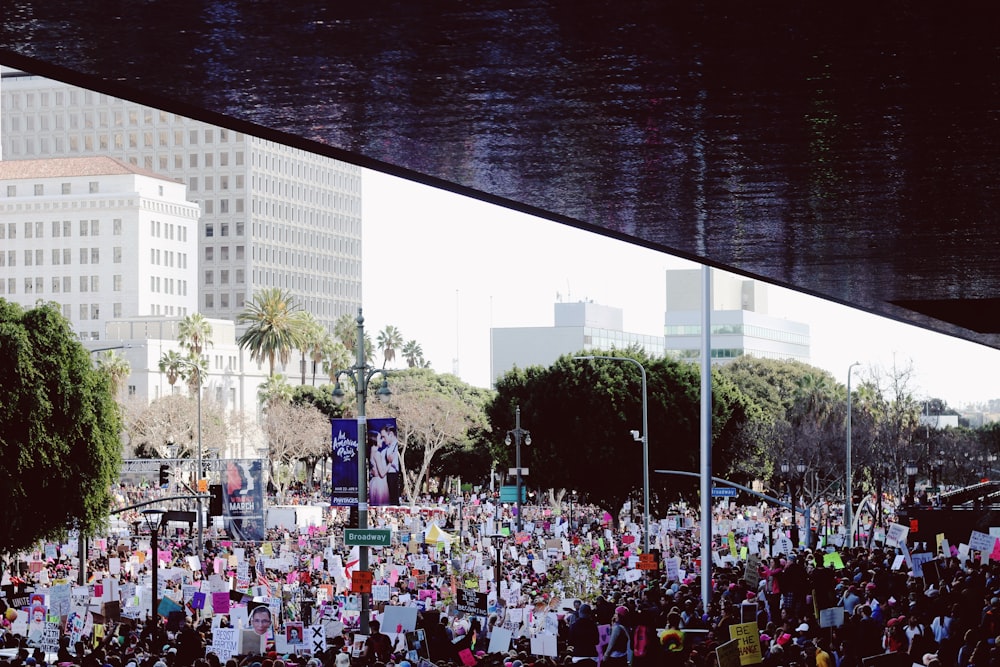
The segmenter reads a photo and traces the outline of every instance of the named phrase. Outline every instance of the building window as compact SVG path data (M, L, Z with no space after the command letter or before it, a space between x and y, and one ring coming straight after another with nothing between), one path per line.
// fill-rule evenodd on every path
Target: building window
M72 194L71 193L71 184L69 183L62 183L61 186L61 194L66 195Z
M89 316L89 308L88 304L79 304L79 320L87 320Z
M214 272L211 270L206 270L204 273L204 285L212 285L214 282Z
M212 223L205 223L205 237L214 237L214 227Z
M79 248L79 264L87 264L89 255L88 248Z
M205 294L205 307L209 309L214 309L214 298L213 294Z
M229 284L229 271L223 268L220 272L220 284L224 285Z
M15 197L16 195L16 186L14 185L8 185L7 188L7 196L10 197Z
M88 292L89 282L89 276L79 276L79 290L82 294Z
M44 195L44 185L42 184L35 184L34 187L34 192L35 196L40 196Z
M88 235L89 227L89 221L85 220L81 220L79 224L79 236L84 237Z
M122 260L122 247L118 246L113 247L113 263L120 264Z
M113 291L118 292L122 291L122 275L118 274L113 275Z
M117 302L113 304L113 317L117 319L122 317L122 303Z
M95 247L91 249L91 264L100 264L99 255L99 248Z
M88 185L90 194L91 193L98 193L99 191L99 182L95 181L91 181Z

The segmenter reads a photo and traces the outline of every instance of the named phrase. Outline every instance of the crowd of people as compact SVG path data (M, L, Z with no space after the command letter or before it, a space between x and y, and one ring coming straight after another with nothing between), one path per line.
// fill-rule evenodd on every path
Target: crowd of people
M916 573L899 549L882 544L807 549L773 537L788 534L785 516L758 506L723 505L714 518L713 568L707 607L701 577L698 520L686 506L651 524L656 569L639 569L639 526L591 506L575 507L573 522L545 507L524 507L518 532L514 508L467 497L461 505L430 500L414 511L372 509L370 524L391 529L393 545L370 551L371 589L356 587L357 549L342 544L349 512L328 508L323 525L272 527L261 543L235 543L210 525L201 555L187 527L169 526L154 555L145 536L127 530L98 541L88 552L90 582L73 584L77 565L72 545L44 545L17 560L4 576L0 667L53 664L63 667L422 667L540 667L581 663L588 667L729 667L727 648L735 638L743 663L778 667L859 667L876 662L933 667L1000 667L1000 562L966 550L934 554L933 564ZM143 590L157 561L168 609L151 616ZM27 597L44 605L47 624L59 631L45 645L39 623L18 606ZM220 638L230 629L256 631L264 640L222 645ZM398 608L414 611L409 627L380 625ZM158 491L122 487L122 502L138 502ZM294 503L323 503L322 491L299 489ZM475 608L458 604L460 590L473 590L485 599ZM72 605L56 603L58 586L74 588ZM308 640L313 627L323 628L319 644ZM368 634L363 636L361 613L370 611Z

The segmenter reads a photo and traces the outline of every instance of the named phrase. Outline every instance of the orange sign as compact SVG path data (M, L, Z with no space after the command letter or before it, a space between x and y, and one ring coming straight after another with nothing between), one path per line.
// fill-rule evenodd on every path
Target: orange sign
M373 573L370 571L352 571L351 586L351 591L354 593L372 593Z
M637 569L642 570L658 570L658 564L653 554L644 553L639 555L639 559L637 565Z

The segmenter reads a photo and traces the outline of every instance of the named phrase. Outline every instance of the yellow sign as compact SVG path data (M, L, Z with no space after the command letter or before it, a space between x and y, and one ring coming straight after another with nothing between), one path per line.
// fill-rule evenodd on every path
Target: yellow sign
M758 664L762 662L760 639L756 622L734 624L729 627L730 633L730 640L739 640L739 651L740 665L744 666Z
M203 494L208 492L208 480L204 478L197 480L197 489L199 493Z

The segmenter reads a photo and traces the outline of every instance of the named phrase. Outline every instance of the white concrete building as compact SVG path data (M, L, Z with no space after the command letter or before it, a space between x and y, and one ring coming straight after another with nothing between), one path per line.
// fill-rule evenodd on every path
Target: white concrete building
M201 206L202 214L196 237L198 244L198 272L196 309L208 318L234 319L255 292L271 286L289 290L302 306L330 329L340 314L356 314L361 298L361 168L132 102L6 68L0 68L0 154L6 161L56 157L112 156L139 168L163 174L188 186L188 198Z
M109 157L0 161L0 297L31 307L39 300L58 302L81 340L104 340L106 322L117 318L155 315L181 317L197 311L197 239L199 206L186 200L184 184Z
M623 350L637 344L651 356L658 357L663 355L663 336L623 332L623 310L586 301L554 304L554 327L516 327L491 329L491 350L492 376L494 380L515 367L522 368L535 365L549 366L564 354L597 350Z
M713 363L725 363L745 354L757 357L800 361L810 363L810 332L807 324L774 317L767 314L767 284L758 281L740 278L718 271L713 271L712 282L711 341ZM700 363L702 340L702 269L684 269L666 271L665 345L667 354L678 358Z

